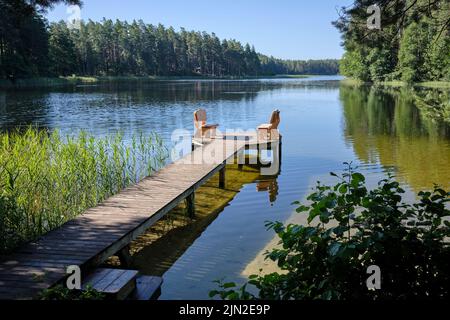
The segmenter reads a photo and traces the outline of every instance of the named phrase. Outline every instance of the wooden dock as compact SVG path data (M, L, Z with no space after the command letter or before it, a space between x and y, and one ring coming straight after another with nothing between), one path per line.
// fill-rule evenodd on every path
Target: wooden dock
M65 280L67 265L78 265L81 269L84 277L91 268L100 264L113 255L118 254L122 261L126 262L129 244L182 201L186 200L189 216L195 216L194 191L215 174L220 172L220 187L225 187L225 164L251 145L258 144L254 137L245 138L228 136L218 139L212 139L200 145L190 154L158 171L153 175L111 197L96 207L89 209L83 214L43 236L34 242L24 246L0 262L0 299L32 299L42 290Z

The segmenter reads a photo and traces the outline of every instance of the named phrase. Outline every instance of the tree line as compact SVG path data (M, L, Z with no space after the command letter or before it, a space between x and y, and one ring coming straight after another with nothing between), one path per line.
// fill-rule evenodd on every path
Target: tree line
M380 81L401 80L407 82L436 81L450 81L450 2L446 0L382 0L378 1L381 12L381 29L368 29L367 24L368 15L367 8L374 3L370 0L355 0L352 6L342 8L340 18L333 24L342 32L343 42L346 51L340 65L341 74L365 81Z
M140 20L130 22L104 19L100 22L88 21L81 21L78 28L72 28L63 21L49 24L43 16L44 10L50 5L61 1L48 1L0 0L0 5L4 18L0 23L0 78L7 79L46 76L66 76L70 75L95 76L211 76L215 77L230 76L253 76L283 74L338 74L338 60L313 60L303 61L278 59L260 54L249 44L244 45L233 39L220 39L213 33L190 31L181 28L178 32L171 27L147 24ZM72 4L79 4L79 1L63 1Z
M160 24L156 26L139 21L128 22L124 21L114 21L105 19L100 22L89 21L80 23L80 29L69 29L65 22L52 23L49 28L49 51L50 61L54 62L50 68L50 72L55 75L70 75L70 74L115 76L120 75L134 75L138 76L153 75L163 76L201 75L219 76L232 75L240 76L249 75L258 75L262 70L259 58L254 48L248 44L244 46L236 40L221 40L213 33L187 31L183 28L178 33L171 27L167 28Z

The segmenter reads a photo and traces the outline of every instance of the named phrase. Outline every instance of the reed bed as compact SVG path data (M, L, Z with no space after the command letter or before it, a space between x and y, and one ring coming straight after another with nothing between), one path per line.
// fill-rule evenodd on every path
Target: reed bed
M155 134L146 135L139 133L126 140L122 134L98 138L82 131L77 136L62 136L58 131L48 132L31 127L21 132L0 133L0 253L4 254L12 250L22 243L32 240L59 226L128 186L149 175L163 165L168 154L162 140Z

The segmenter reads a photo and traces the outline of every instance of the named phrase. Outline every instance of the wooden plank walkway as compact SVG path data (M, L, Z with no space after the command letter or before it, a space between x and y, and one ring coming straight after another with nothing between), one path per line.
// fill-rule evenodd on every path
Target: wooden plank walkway
M104 261L121 250L183 200L192 195L194 191L215 174L225 168L225 162L254 141L242 139L235 140L227 138L210 140L206 145L197 148L189 155L167 166L151 176L111 197L96 207L89 209L85 213L43 236L36 241L23 247L0 263L0 299L30 299L36 296L41 290L52 286L66 277L66 267L70 265L79 265L83 271Z

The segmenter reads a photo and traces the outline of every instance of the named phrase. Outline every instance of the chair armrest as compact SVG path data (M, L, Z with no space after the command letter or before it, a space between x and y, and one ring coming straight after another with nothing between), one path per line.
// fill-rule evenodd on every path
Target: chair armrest
M258 129L270 129L272 128L272 124L260 124L262 125L258 126Z

